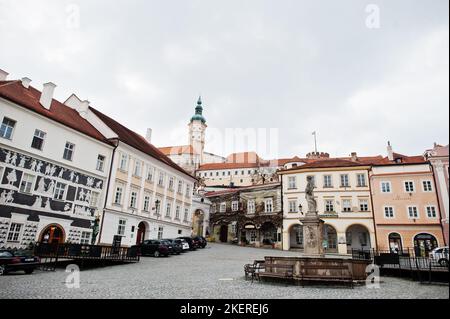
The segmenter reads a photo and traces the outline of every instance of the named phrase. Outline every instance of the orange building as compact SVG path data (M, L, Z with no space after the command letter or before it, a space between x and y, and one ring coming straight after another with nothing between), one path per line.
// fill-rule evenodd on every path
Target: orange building
M389 145L387 158L373 166L370 173L371 193L374 210L374 220L376 227L377 246L379 250L397 250L414 249L416 255L426 256L431 250L444 244L439 207L432 167L422 156L405 156L393 152Z

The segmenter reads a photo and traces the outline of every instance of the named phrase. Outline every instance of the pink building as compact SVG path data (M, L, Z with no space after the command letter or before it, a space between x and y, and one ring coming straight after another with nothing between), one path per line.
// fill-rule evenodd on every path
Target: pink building
M434 174L435 183L438 196L440 212L441 212L441 221L443 229L444 234L445 244L448 245L449 243L449 145L445 146L442 146L435 143L434 148L426 151L424 157L431 163Z

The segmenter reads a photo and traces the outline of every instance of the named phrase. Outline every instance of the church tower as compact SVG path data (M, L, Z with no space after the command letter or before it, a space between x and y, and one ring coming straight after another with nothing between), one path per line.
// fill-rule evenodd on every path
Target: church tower
M203 115L203 111L202 100L200 96L195 109L195 113L191 120L189 124L189 144L193 149L196 160L194 160L196 168L203 163L203 156L205 144L205 131L207 127L206 120Z

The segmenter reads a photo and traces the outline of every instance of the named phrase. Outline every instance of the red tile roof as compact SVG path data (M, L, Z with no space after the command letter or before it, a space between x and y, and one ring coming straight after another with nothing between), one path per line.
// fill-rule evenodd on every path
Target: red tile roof
M54 99L53 98L49 111L40 104L41 92L31 86L29 88L25 88L21 83L21 81L0 81L0 97L15 103L25 108L48 118L95 139L106 143L111 144L100 132L85 119L81 117L77 111Z
M186 154L193 155L194 153L194 148L190 145L181 145L183 146L178 146L160 147L159 149L163 154L167 156L174 155L181 155Z
M141 151L142 152L151 156L163 163L177 170L195 180L195 178L187 172L182 168L176 164L165 155L157 148L148 142L145 138L131 130L97 110L91 107L89 108L110 128L116 133L121 141Z

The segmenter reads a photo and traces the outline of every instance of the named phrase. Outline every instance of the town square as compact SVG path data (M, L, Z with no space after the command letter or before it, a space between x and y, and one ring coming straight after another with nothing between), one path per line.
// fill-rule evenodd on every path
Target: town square
M276 3L272 0L241 2L187 0L176 4L159 1L137 1L120 9L103 1L0 0L0 237L0 299L107 299L202 300L223 299L276 300L449 299L449 279L448 2L437 0L427 6L419 1L404 2L408 10L394 2L364 3L354 0L319 4L307 0ZM179 314L213 316L219 311L211 306L185 303ZM265 315L265 304L237 306L236 313Z

